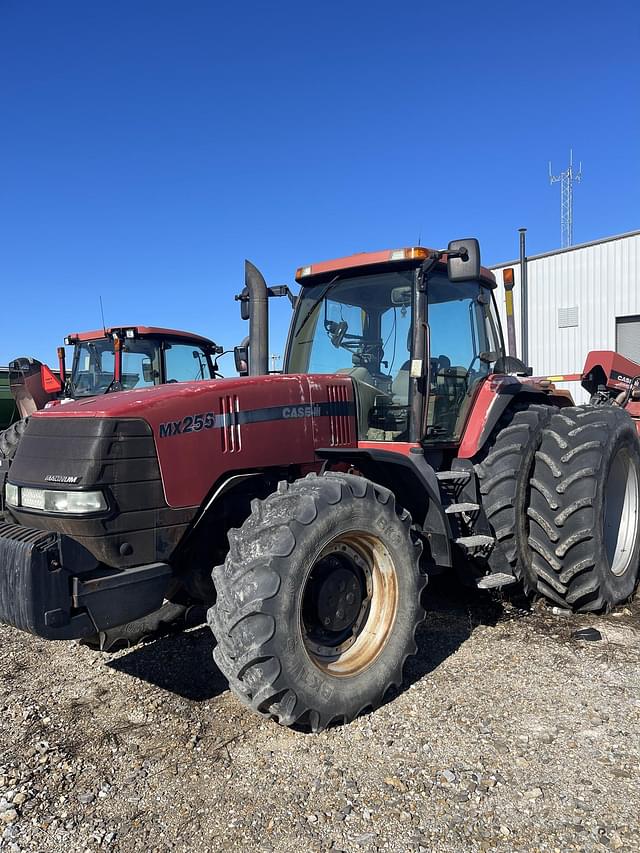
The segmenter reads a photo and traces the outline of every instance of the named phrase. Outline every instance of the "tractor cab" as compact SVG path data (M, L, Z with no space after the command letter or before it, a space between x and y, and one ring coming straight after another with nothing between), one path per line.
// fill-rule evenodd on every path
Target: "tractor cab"
M302 287L288 343L285 372L294 373L334 373L351 375L357 392L359 440L394 441L420 440L436 446L460 441L472 400L478 388L504 354L493 292L495 281L489 270L467 271L461 263L452 277L445 258L420 247L362 254L299 269L295 278ZM431 267L425 276L425 263Z
M65 347L58 348L59 367L55 372L36 359L23 357L10 362L9 376L11 391L21 418L26 418L55 400L94 397L113 391L139 389L166 383L212 379L219 377L217 359L224 349L211 340L189 332L144 326L124 326L72 334L64 338ZM67 369L65 348L71 348L70 370Z
M60 372L65 375L67 393L74 398L100 395L110 391L138 389L168 383L204 380L219 377L216 358L222 351L222 347L207 339L190 333L150 327L137 327L107 328L102 332L91 332L68 336L64 344L73 347L72 369L68 375L63 365Z

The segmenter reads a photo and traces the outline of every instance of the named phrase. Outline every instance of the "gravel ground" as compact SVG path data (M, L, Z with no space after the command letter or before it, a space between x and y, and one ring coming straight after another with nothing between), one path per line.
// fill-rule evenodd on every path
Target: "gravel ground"
M202 626L111 656L75 644L50 644L0 625L0 849L8 851L93 851L344 850L503 851L636 850L640 849L640 601L605 618L557 615L541 606L529 612L487 597L432 583L419 654L408 669L404 690L376 712L316 736L283 729L249 714L229 692L211 657L213 638ZM601 642L573 640L574 630L592 625L602 632Z

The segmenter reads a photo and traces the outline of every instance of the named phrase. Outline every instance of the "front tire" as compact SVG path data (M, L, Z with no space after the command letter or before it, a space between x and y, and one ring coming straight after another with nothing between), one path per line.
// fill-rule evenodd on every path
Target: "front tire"
M537 590L551 601L577 611L608 610L632 596L637 581L640 550L640 443L633 421L622 408L611 406L565 408L554 416L545 430L536 458L531 483L531 501L528 511L530 525L529 536L532 569L536 576Z
M0 434L0 457L12 460L15 454L18 445L26 429L29 418L25 418L15 422Z
M365 709L379 707L391 686L400 687L404 662L416 652L415 631L425 616L419 598L427 580L418 567L422 546L411 537L409 513L396 507L392 492L361 477L331 472L322 476L310 475L291 484L283 482L266 500L252 502L252 513L240 529L229 533L230 550L224 565L213 570L218 599L209 612L209 622L218 643L213 657L228 680L231 688L251 709L284 725L298 724L319 732L334 721L349 722Z

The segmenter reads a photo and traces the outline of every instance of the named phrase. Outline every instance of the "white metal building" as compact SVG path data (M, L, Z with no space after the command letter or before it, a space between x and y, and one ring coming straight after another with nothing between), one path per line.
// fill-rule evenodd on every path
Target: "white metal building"
M528 257L528 361L536 375L555 375L569 373L581 373L588 350L616 350L640 364L640 230L551 252ZM506 314L502 270L508 266L514 269L514 300L518 356L521 352L521 296L519 259L492 267L498 283L496 297L506 338ZM568 387L577 402L585 402L588 396L578 383L558 383L559 387Z

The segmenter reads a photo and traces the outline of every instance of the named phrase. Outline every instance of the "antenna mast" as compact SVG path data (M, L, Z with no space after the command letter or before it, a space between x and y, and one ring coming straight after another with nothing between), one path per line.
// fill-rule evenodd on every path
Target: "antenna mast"
M581 161L577 172L574 173L572 149L570 149L569 167L558 175L553 175L551 161L549 163L549 176L550 184L561 182L561 247L565 248L573 245L573 184L581 182L582 178L582 166Z

